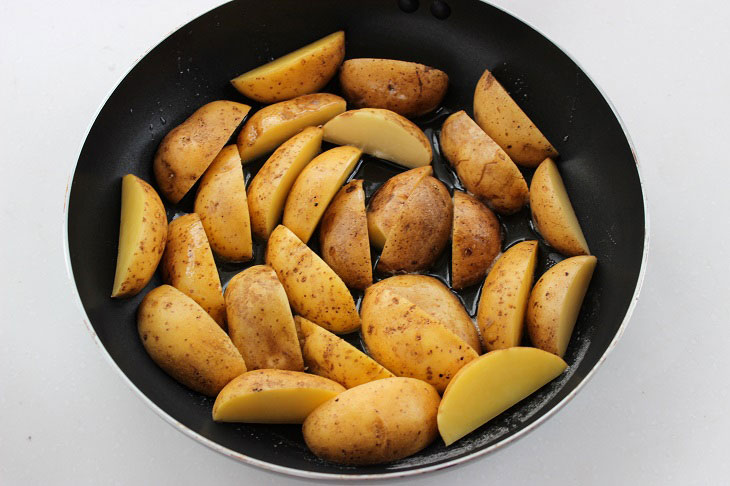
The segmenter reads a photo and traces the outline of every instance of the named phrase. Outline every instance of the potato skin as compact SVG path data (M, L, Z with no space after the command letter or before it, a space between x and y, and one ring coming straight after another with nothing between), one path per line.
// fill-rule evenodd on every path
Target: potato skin
M363 325L362 336L372 357L379 363L398 376L405 376L421 379L432 385L440 392L444 391L450 380L463 365L478 357L477 352L463 340L443 324L408 299L397 294L386 287L371 286L366 290L361 307Z
M343 281L320 257L283 225L279 225L274 231L269 239L265 257L266 264L275 270L286 291L290 303L295 312L332 332L339 333L347 333L357 330L361 323L353 298Z
M443 124L440 137L442 151L456 171L465 188L496 211L503 214L511 214L522 208L528 201L528 188L524 178L517 167L500 147L462 110L450 116Z
M475 119L477 123L509 156L516 163L526 167L535 167L547 157L558 157L558 152L494 77L491 72L487 69L480 78L475 89L473 106Z
M350 389L331 399L313 411L304 422L302 430L306 444L318 457L341 464L362 465L390 462L409 456L423 449L435 439L437 434L437 413L440 397L434 388L420 380L409 378L389 378L364 384Z
M230 101L214 101L203 106L197 110L187 119L168 133L161 142L154 159L153 168L156 180L161 193L173 203L179 202L209 166L250 110L250 106Z
M428 113L438 107L446 93L449 79L447 74L440 70L418 63L386 59L361 58L347 60L341 67L339 80L344 94L349 103L358 108L370 107L387 109L407 117L419 116Z
M474 323L458 297L451 292L446 285L436 278L424 275L398 275L381 280L372 286L372 290L386 288L394 293L407 299L442 324L471 347L479 354L481 351L481 343Z
M417 185L404 204L396 224L387 237L377 268L383 273L415 272L429 268L436 260L447 244L451 233L453 206L448 190L437 178L427 176Z
M258 369L283 369L297 371L304 371L304 366L294 321L285 291L274 270L270 267L263 265L257 265L248 268L233 277L226 288L225 296L228 331L232 341L242 355L249 370Z
M226 315L225 304L220 279L213 255L203 226L197 213L190 213L173 220L169 225L167 243L161 262L161 270L163 281L171 285L190 297L208 312L221 327L225 329Z
M383 248L389 232L396 224L401 210L410 194L424 177L433 175L432 165L428 165L403 172L392 177L383 184L372 197L367 211L368 229L370 240L373 245L381 249Z
M154 275L165 248L167 237L167 218L164 206L157 192L145 181L131 174L123 177L122 208L117 266L111 297L117 298L134 296L146 286ZM142 227L139 241L134 241L135 248L123 248L123 244L125 228L124 213L124 197L131 198L138 197L143 197L142 214L135 215L142 220L138 222ZM123 269L124 251L131 251L127 267ZM133 218L134 214L128 214L127 218ZM133 220L126 223L133 224Z
M325 261L342 279L349 288L366 289L372 282L372 266L365 208L365 196L361 180L354 180L341 188L325 212L320 227L320 244L322 257Z
M247 120L237 138L237 144L243 164L247 163L267 153L272 151L282 143L309 126L315 126L324 124L332 118L345 111L346 103L343 98L329 93L315 93L297 97L290 100L280 102L262 108Z
M194 390L209 396L216 396L229 381L247 370L241 355L225 333L207 313L193 300L178 290L168 285L161 285L147 294L140 305L137 316L138 331L143 344L152 359L167 373L181 383Z
M300 316L295 316L295 320L305 364L310 372L329 379L341 384L346 388L351 388L374 380L393 377L394 375L374 360L346 341L321 327Z
M454 191L453 201L454 205L454 215L452 237L452 285L454 289L462 289L480 282L485 276L490 266L501 250L501 226L493 212L475 198L460 191Z
M240 262L250 260L253 254L251 230L245 183L238 151L236 145L229 145L220 152L201 179L194 205L194 210L199 216L205 230L212 251L224 260Z
M295 55L300 51L317 46L316 48L302 55L271 72L265 74L259 71L262 67L271 65L285 59L280 58L241 75L231 81L232 85L240 92L246 96L262 103L274 103L318 91L324 87L336 73L345 56L345 35L343 31L338 31L287 55Z

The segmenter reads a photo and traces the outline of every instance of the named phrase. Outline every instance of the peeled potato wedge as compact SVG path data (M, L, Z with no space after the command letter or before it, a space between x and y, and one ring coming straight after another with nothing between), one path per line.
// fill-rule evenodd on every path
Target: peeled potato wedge
M295 320L300 339L304 362L310 372L332 380L339 383L347 389L375 380L393 377L392 373L351 344L301 316L295 316Z
M247 201L245 183L238 151L236 145L229 145L220 152L201 179L194 205L194 212L199 215L213 252L223 259L230 261L247 261L252 258L253 253L249 211Z
M535 348L523 347L515 347L490 352L467 364L456 374L447 387L439 406L437 418L439 432L447 446L460 439L530 395L557 377L566 369L567 365L561 358Z
M149 292L142 301L138 310L137 319L139 335L146 350L152 359L167 373L179 382L192 389L209 396L215 396L230 381L242 373L246 372L246 366L240 354L227 335L211 317L192 299L170 285L162 285Z
M301 424L313 410L346 390L341 385L325 378L297 371L270 369L262 369L247 372L232 380L217 396L212 412L213 420L219 422L234 422L280 424Z
M203 226L197 213L190 213L182 216L174 220L169 224L166 248L162 258L161 267L162 278L165 283L171 285L190 297L204 309L225 330L226 316L225 303L217 267Z
M384 247L387 236L392 228L396 225L400 212L409 196L424 177L433 175L432 166L428 165L423 167L413 169L397 174L386 181L372 197L367 212L368 230L369 238L373 245L380 249Z
M568 256L585 255L590 254L588 246L559 172L555 163L549 158L543 161L533 175L530 188L530 204L533 221L538 230L548 243L561 253Z
M450 291L442 282L433 277L422 275L399 275L384 279L373 285L374 288L386 288L394 293L407 299L442 324L480 354L481 348L479 336L474 323L457 296Z
M282 224L289 228L300 239L306 243L310 238L331 201L358 162L362 152L357 147L343 146L331 149L315 157L301 172L292 186L284 207Z
M279 225L272 233L269 239L265 258L266 264L271 266L276 272L285 289L290 303L295 312L332 332L339 333L347 333L357 330L361 323L353 298L343 281L337 275L325 262L285 226Z
M526 319L528 332L533 345L541 349L561 357L565 354L584 298L591 280L597 261L596 256L575 256L562 261L552 267L542 275L531 292L527 306L527 315Z
M517 346L521 343L524 324L524 318L530 291L533 282L538 248L536 241L526 241L514 245L498 258L485 280L478 307L477 319L484 347L489 351Z
M476 351L439 321L407 299L395 293L386 287L371 286L366 291L361 308L363 324L363 338L373 359L398 376L417 378L425 381L433 386L440 392L444 391L448 383L460 368L478 356Z
M264 107L258 111L246 122L238 136L237 143L242 162L245 164L272 151L278 146L307 127L321 125L346 110L346 103L343 98L329 93L316 93L301 96Z
M451 233L453 206L448 190L437 178L427 176L420 182L409 196L399 214L397 222L389 232L377 266L378 270L385 273L414 272L426 269L432 266L447 244Z
M449 79L447 74L440 70L418 63L387 59L360 58L345 61L340 70L339 80L344 94L349 103L358 108L381 108L390 110L406 117L420 116L434 110L442 101L446 93Z
M448 117L442 127L440 138L442 152L456 171L465 188L499 213L508 214L516 212L526 204L529 198L527 183L519 170L509 157L463 110Z
M323 88L336 73L344 58L345 52L345 35L343 31L338 31L277 59L243 74L231 80L231 84L244 95L262 103L272 103L293 98L302 95L316 92Z
M477 84L474 96L474 115L477 123L509 156L515 163L528 167L535 167L547 157L555 157L559 155L556 150L495 78L489 70L485 70Z
M352 110L342 113L328 121L324 126L324 140L340 145L350 145L360 148L364 152L373 156L390 161L408 168L413 168L429 165L432 159L432 148L425 134L414 124L402 116L390 110L371 108L365 108L357 110Z
M131 297L140 292L150 281L164 252L167 236L167 218L164 206L158 194L149 184L131 173L122 178L122 200L118 252L115 276L111 297Z
M153 166L155 177L161 192L172 203L178 203L206 170L248 113L251 106L229 101L215 101L202 106L181 124L170 131L161 142L154 159Z
M303 423L302 430L305 442L311 451L320 458L340 464L357 465L377 464L394 461L416 453L432 442L437 436L436 416L440 396L431 386L417 379L394 377L367 383L348 390L314 410Z
M323 129L319 127L307 127L277 148L253 178L248 189L248 201L252 230L255 236L266 241L281 218L286 198L297 177L308 163L319 153L322 140Z
M454 191L453 200L454 212L452 234L452 262L451 281L454 289L462 289L480 282L485 276L490 266L501 250L501 229L500 224L493 212L475 198L460 191Z
M248 268L233 277L227 286L225 293L226 310L229 336L243 357L249 370L260 369L283 369L297 371L304 371L304 365L295 325L285 291L274 270L270 267L263 265L257 265Z
M365 195L362 184L363 180L353 180L342 188L332 201L323 216L320 228L320 245L322 258L342 279L349 288L366 289L372 282L372 266L365 203Z

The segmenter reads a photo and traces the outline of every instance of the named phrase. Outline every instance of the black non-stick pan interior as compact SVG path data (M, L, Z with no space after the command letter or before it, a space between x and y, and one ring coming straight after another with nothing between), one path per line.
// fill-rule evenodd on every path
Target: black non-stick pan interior
M644 253L645 219L641 184L632 150L618 119L600 92L575 63L547 39L509 14L476 0L447 0L451 14L443 21L433 16L426 0L411 14L400 9L398 0L287 0L265 1L250 0L228 3L187 24L156 47L133 68L106 102L93 125L80 154L71 189L68 219L68 246L77 289L90 322L107 352L133 384L174 421L232 452L304 473L363 474L403 473L449 463L508 440L545 415L574 391L601 359L623 323L640 276ZM346 32L346 58L379 57L415 61L444 70L450 75L449 91L440 111L418 122L437 143L438 127L446 114L463 108L471 115L474 86L485 68L489 68L561 153L558 164L590 246L599 262L566 357L570 369L554 382L447 449L440 439L417 455L392 464L367 467L344 467L321 461L306 449L298 426L215 424L211 419L212 401L179 385L154 364L143 349L136 331L135 311L145 292L162 283L157 275L144 292L129 300L113 300L109 297L115 266L119 222L121 177L131 172L154 184L151 159L163 136L205 102L220 99L248 102L227 83L230 78L341 28ZM354 176L367 179L368 196L387 178L403 169L366 156ZM529 210L502 220L506 233L505 247L525 238L536 238L529 224ZM437 175L453 189L457 181L438 155L434 164ZM540 248L540 273L561 257L543 244ZM190 194L176 206L168 205L168 216L193 211ZM468 310L474 314L479 287L460 293ZM219 265L223 283L247 265ZM432 273L447 280L448 250ZM245 169L247 181L261 164L255 163ZM335 80L326 90L339 92ZM257 246L257 262L261 261L262 245ZM349 341L360 344L357 333Z

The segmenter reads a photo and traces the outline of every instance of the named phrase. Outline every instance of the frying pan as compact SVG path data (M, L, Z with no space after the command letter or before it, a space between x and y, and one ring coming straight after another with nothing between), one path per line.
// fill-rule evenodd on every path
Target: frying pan
M621 336L637 297L644 271L648 238L644 200L637 164L627 133L606 98L574 61L537 31L505 12L476 0L453 0L431 3L400 0L279 0L275 1L241 0L222 5L185 25L156 46L126 75L101 108L80 151L67 204L67 248L72 277L93 336L136 393L169 423L189 436L232 458L274 471L311 478L379 478L410 475L450 466L495 450L521 436L545 420L577 392ZM140 344L134 314L145 292L162 283L158 275L138 297L116 301L109 297L115 266L122 176L131 172L153 183L152 158L162 137L204 103L218 99L245 101L227 82L234 76L342 28L347 32L347 57L380 57L415 61L445 70L450 76L449 92L438 112L418 121L435 144L435 173L453 190L459 182L438 154L438 127L448 113L464 107L470 115L474 87L484 68L489 68L562 154L558 163L591 249L599 261L565 359L570 367L560 378L447 449L440 439L418 454L394 463L367 467L347 467L321 461L307 450L297 425L215 424L211 419L212 401L179 385L152 362ZM354 176L366 179L369 197L381 182L402 169L366 156ZM529 223L529 210L502 220L506 235L505 247L535 235ZM561 257L541 243L538 275ZM479 286L459 293L468 310L474 315ZM193 210L190 194L177 205L168 205L168 217ZM449 249L431 272L448 282ZM219 264L223 284L246 265ZM253 164L244 168L248 181L261 164ZM262 244L257 245L255 263L262 260ZM338 92L335 80L325 90ZM358 334L347 337L359 346Z

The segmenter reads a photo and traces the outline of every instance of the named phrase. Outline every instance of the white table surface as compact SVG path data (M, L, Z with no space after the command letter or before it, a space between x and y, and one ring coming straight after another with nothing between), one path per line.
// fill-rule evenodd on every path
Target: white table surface
M730 476L730 421L728 417L730 360L729 230L728 226L730 162L723 148L730 138L729 3L720 1L654 0L647 1L503 0L496 2L531 23L573 55L612 99L633 137L642 168L651 221L651 250L643 293L623 339L589 384L557 415L523 439L501 451L462 466L420 478L423 484L598 484L728 484ZM242 465L211 451L174 430L136 397L96 348L73 301L63 257L63 204L68 178L90 121L108 92L139 57L173 29L213 7L219 0L69 0L61 2L0 1L0 132L3 174L0 180L0 227L2 231L0 310L0 484L288 484L301 482Z

